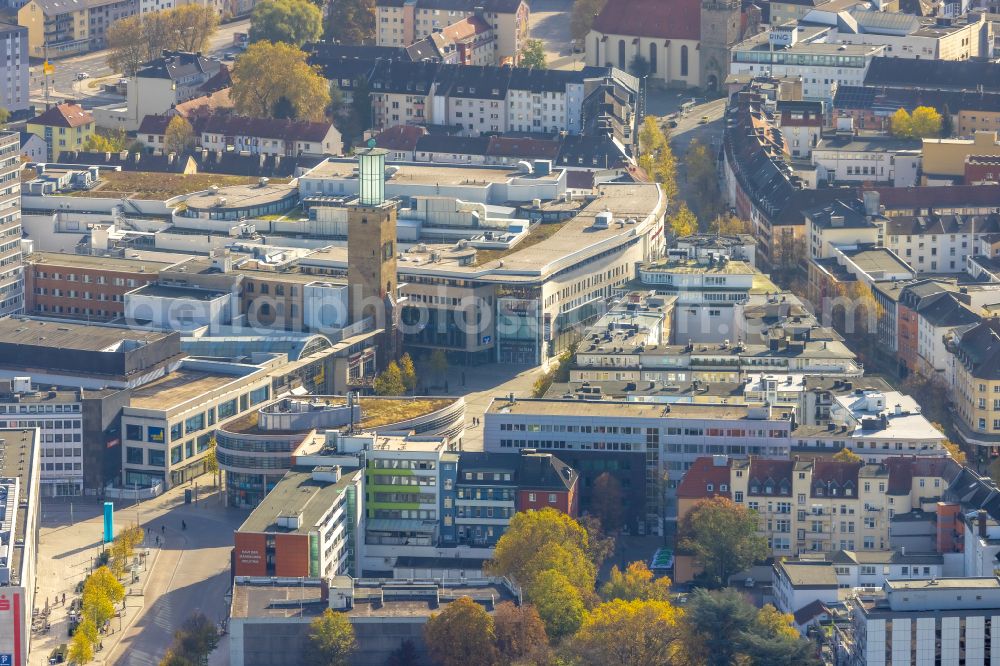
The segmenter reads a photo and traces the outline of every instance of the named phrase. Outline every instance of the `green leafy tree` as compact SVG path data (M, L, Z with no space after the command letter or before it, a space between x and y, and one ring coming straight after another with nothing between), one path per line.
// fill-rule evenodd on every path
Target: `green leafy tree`
M308 0L262 0L253 8L249 37L250 41L282 42L300 47L307 42L317 41L322 33L322 13L320 8Z
M329 85L320 75L318 69L308 64L305 53L296 47L287 44L262 41L250 45L233 67L231 75L233 82L230 95L237 113L252 117L272 118L291 114L297 120L321 120L329 103Z
M614 600L597 606L589 613L572 641L572 650L581 666L659 666L676 663L676 657L682 656L682 633L679 622L682 613L666 601L646 600Z
M576 632L583 621L586 611L582 594L562 572L555 568L549 568L537 575L526 589L526 595L535 606L540 617L544 623L548 635L557 640Z
M615 552L615 538L605 534L600 519L592 515L587 515L580 518L579 522L588 534L587 556L596 569L600 569L603 564Z
M653 116L645 116L639 131L639 140L640 150L639 165L651 179L660 184L669 202L673 203L678 193L676 178L676 159L669 144L668 136L661 127L657 118Z
M9 110L3 107L0 107L0 127L4 127L9 120L10 114Z
M547 663L549 655L549 642L544 623L533 605L526 603L518 606L510 602L503 602L496 607L493 616L497 647L503 664L528 664Z
M95 587L85 587L82 596L82 616L90 618L96 626L101 627L114 616L115 610L114 605L102 589Z
M125 592L124 587L118 579L107 566L101 566L88 577L84 589L84 593L88 589L97 589L114 604L120 603L125 598ZM127 538L120 541L126 549L126 556L130 557L134 547Z
M178 652L173 648L169 648L159 663L159 666L202 666L185 655Z
M370 92L367 78L362 76L357 81L352 97L351 106L355 122L358 129L354 134L351 134L352 138L373 126L373 112Z
M79 665L88 663L93 659L94 651L94 644L84 635L79 633L75 633L70 642L67 658L71 664L75 664Z
M90 135L84 143L83 150L91 152L108 152L117 153L123 151L126 147L128 140L124 129L119 129L118 131L107 134L101 134L95 133Z
M753 226L751 221L737 217L731 214L723 214L715 217L709 224L709 232L722 235L749 234L753 233Z
M106 40L108 47L107 65L114 71L123 73L127 77L133 76L143 64L160 56L163 50L205 51L211 37L218 28L219 17L212 7L195 4L188 4L167 10L150 12L142 15L125 17L111 24L106 31Z
M623 505L624 497L620 481L609 472L602 472L593 482L591 491L590 510L598 517L603 530L613 533L620 529L623 523L624 513Z
M755 609L747 603L739 592L730 587L713 593L699 587L691 596L685 609L686 639L688 643L688 650L695 658L695 663L702 663L708 666L729 666L738 663L739 647L737 641L740 635L750 627L756 616Z
M741 634L738 641L741 651L755 664L767 664L775 666L816 666L820 663L815 654L815 645L807 640L803 640L793 624L794 620L792 615L780 613L773 605L767 604L758 611L751 626Z
M206 616L200 612L195 612L186 619L175 636L176 645L182 652L192 658L202 661L217 647L220 638L217 626Z
M335 612L327 608L322 615L311 623L305 654L307 666L347 666L351 656L357 649L357 643L353 626L344 614Z
M948 138L953 136L955 132L954 123L949 106L945 104L941 112L941 121L940 136L943 138Z
M446 352L441 349L435 349L431 354L429 361L430 368L439 381L443 380L448 370L449 366L448 358Z
M591 29L595 16L601 12L606 4L608 0L575 0L572 8L570 20L570 29L572 38L579 43L587 36ZM596 63L600 65L603 63Z
M168 124L165 131L164 144L166 151L181 154L186 153L194 149L196 142L194 130L190 122L183 117L178 115L173 117Z
M623 573L616 565L612 568L608 581L601 588L600 593L601 597L608 601L618 599L626 601L641 600L669 601L671 581L666 577L655 579L653 574L643 561L635 561L628 565Z
M913 136L913 122L911 116L905 109L899 107L890 118L890 130L893 136L900 137L909 137Z
M636 54L629 65L629 70L635 77L642 78L646 76L650 73L650 62L642 54Z
M711 220L720 214L723 207L715 161L707 146L696 139L691 142L685 157L685 162L687 166L687 182L688 202L699 219L704 220Z
M218 484L218 476L220 469L217 456L217 442L214 434L209 441L209 446L204 459L205 471L213 475L213 484L217 486Z
M861 463L862 462L862 458L850 449L845 447L836 453L831 459L838 462Z
M545 69L547 68L544 44L540 39L530 39L525 42L520 54L519 66L524 67L538 69Z
M412 359L408 353L404 353L400 359L399 366L401 374L401 378L406 392L412 394L416 388L417 378L415 368Z
M493 666L499 663L499 656L495 643L496 639L494 621L484 608L468 597L462 597L447 605L444 611L431 616L424 627L425 641L432 659L443 666L466 666L470 664L481 664L485 666Z
M594 588L596 573L594 565L588 556L589 536L586 530L574 519L552 508L546 508L539 511L518 512L513 516L507 529L496 545L493 558L488 567L492 574L511 577L523 586L530 586L536 578L547 569L554 568L562 572L581 593L590 593Z
M414 643L412 640L406 639L401 643L399 647L390 654L386 662L386 666L421 666L418 652Z
M675 237L679 238L691 235L698 231L698 220L688 207L687 204L682 202L673 214L669 216L668 221L671 231Z
M912 136L920 138L932 138L939 137L942 132L942 116L935 108L926 106L921 106L916 108L911 116L912 130Z
M404 394L406 390L399 364L392 360L383 372L376 376L373 383L373 388L376 394L382 396L400 396Z
M376 18L375 0L338 0L330 4L327 26L327 38L331 40L345 44L354 44L371 43L375 41Z
M337 82L331 82L329 90L330 100L328 111L329 116L335 121L342 118L346 111L349 110L344 94Z
M678 530L681 548L693 554L698 562L704 567L704 574L709 584L719 587L727 584L730 576L767 557L769 552L766 541L757 532L758 523L756 514L745 507L721 496L698 501L683 518Z

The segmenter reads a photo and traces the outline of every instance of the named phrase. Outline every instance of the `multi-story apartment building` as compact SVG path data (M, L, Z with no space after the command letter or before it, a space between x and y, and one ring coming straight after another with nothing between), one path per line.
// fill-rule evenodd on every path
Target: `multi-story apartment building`
M460 454L458 475L455 488L455 503L456 544L493 547L504 533L511 518L517 511L536 510L548 507L576 517L579 509L578 473L552 454L523 450L519 453L490 453L464 452Z
M241 152L246 151L253 155L277 155L284 157L339 155L344 150L340 132L330 123L283 119L250 118L230 115L214 114L196 122L200 147L208 150Z
M126 293L142 286L155 283L161 270L172 266L170 262L150 260L57 253L37 252L25 257L25 313L46 316L69 317L91 321L109 321L125 314L124 302Z
M100 126L115 128L121 127L130 132L137 131L146 116L165 115L178 105L223 89L230 85L227 67L218 60L208 58L198 53L175 51L164 51L161 57L145 63L130 80L127 88L125 105L115 104L95 108L94 113Z
M51 107L27 123L27 131L42 138L47 145L47 161L57 161L63 152L82 150L88 139L95 133L95 121L90 112L75 104L63 103Z
M24 306L24 292L23 263L21 247L22 228L21 219L20 174L21 170L19 133L15 132L0 132L0 317L21 312Z
M966 444L981 447L984 454L993 452L1000 444L1000 319L988 318L968 328L957 330L947 349L954 355L954 379L951 398L955 408L955 424Z
M697 460L681 482L677 493L685 498L685 509L689 510L695 501L722 493L757 513L759 534L765 538L772 553L777 557L810 552L834 553L841 550L870 552L888 550L890 524L893 517L939 501L960 469L957 463L946 457L889 457L876 464L840 462L822 458L766 459L761 458L733 459L716 456Z
M327 579L340 575L361 576L359 545L364 541L361 532L364 493L362 487L363 474L359 469L334 466L306 466L296 468L286 473L234 534L235 548L235 576L294 577L322 577Z
M991 576L979 578L930 578L915 580L887 580L879 593L855 594L848 603L852 622L844 628L835 630L834 641L838 662L852 666L886 666L890 664L954 663L977 664L996 663L1000 658L1000 636L993 636L993 628L1000 624L1000 578Z
M50 0L30 0L18 9L18 24L28 29L28 44L29 56L35 58L55 57L72 55L84 52L90 48L89 31L89 10L86 3L62 3Z
M528 36L529 20L529 4L523 0L379 0L376 4L376 39L379 46L407 47L444 30L449 26L469 17L478 17L493 29L495 37L492 62L496 64L515 64L520 60L521 51Z
M18 11L18 23L28 29L29 56L37 58L67 56L105 47L106 30L116 21L136 14L139 10L139 0L86 0L81 2L67 3L50 0L28 0Z
M639 520L642 529L660 530L664 516L670 521L676 517L675 490L684 473L699 456L710 455L789 457L792 411L764 406L713 404L644 404L631 402L563 400L513 400L496 398L485 413L484 449L489 452L517 451L527 448L553 452L583 476L581 504L585 509L591 499L587 489L594 479L606 470L619 477L623 486L628 487L626 510L631 521ZM637 482L632 475L640 470L643 479Z
M981 239L1000 232L1000 215L962 214L935 214L927 216L915 216L897 215L882 219L884 244L914 268L917 273L962 273L966 271L968 258L975 255Z
M29 92L28 30L22 26L8 24L0 21L0 58L4 61L5 65L0 76L0 106L12 112L19 112L28 108Z
M583 132L584 104L587 96L600 86L610 86L632 108L638 91L638 80L623 71L605 67L588 67L578 71L540 70L526 68L443 64L432 61L411 62L399 59L385 59L373 62L369 82L375 128L381 130L401 124L447 124L461 129L461 134L467 136L513 132L552 133L565 132L575 135ZM625 119L631 133L634 114L628 112ZM329 69L342 69L355 64L346 63Z

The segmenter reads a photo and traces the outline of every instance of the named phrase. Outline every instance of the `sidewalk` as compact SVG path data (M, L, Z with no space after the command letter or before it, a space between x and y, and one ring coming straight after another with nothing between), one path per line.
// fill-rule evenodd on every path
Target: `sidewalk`
M46 498L42 499L35 604L41 613L48 598L50 609L50 629L48 633L32 633L29 663L33 666L47 665L50 652L59 645L70 642L68 609L76 595L75 587L86 577L102 547L103 501L96 498L75 497L71 498ZM139 550L148 549L149 555L139 573L139 581L134 584L126 583L125 616L112 619L109 633L103 637L103 650L96 653L92 663L110 663L116 647L146 610L151 600L145 598L146 589L153 578L164 550L180 551L186 548L178 520L166 517L166 513L183 505L183 493L194 486L183 485L172 489L159 497L136 504L131 501L115 501L114 524L116 534L127 526L138 524L151 529ZM199 486L205 490L201 502L221 503L219 494L207 487L212 481L207 475L199 479ZM61 601L63 592L67 596L65 605L52 603L57 599Z

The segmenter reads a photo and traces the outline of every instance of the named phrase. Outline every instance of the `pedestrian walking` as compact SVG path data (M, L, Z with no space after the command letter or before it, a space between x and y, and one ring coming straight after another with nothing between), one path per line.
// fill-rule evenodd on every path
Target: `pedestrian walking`
M165 535L165 525L161 524L161 533L164 533Z

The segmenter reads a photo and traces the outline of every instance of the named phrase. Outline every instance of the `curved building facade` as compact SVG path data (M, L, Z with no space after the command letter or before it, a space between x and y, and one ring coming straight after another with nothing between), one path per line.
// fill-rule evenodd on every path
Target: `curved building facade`
M257 506L292 466L296 455L322 447L328 430L354 429L382 434L408 432L420 435L439 435L460 443L465 424L465 404L463 399L426 397L402 398L359 398L336 396L308 396L300 398L284 398L273 402L252 413L222 424L216 432L218 466L226 473L226 491L228 503L233 506L253 508Z

